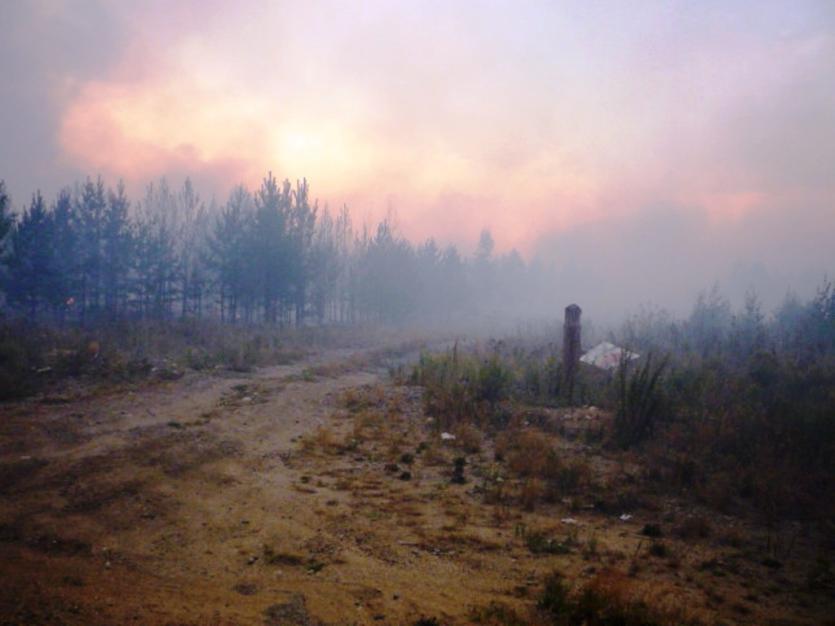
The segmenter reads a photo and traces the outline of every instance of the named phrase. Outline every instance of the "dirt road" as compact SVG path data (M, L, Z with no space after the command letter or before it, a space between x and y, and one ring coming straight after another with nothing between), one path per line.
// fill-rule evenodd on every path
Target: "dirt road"
M287 545L316 539L320 524L309 494L295 490L302 472L285 466L298 438L325 423L336 408L340 391L376 382L380 370L356 368L358 352L333 351L287 366L272 367L252 375L211 376L192 374L180 380L120 394L102 394L66 402L52 397L4 407L0 428L0 623L140 624L248 624L281 619L306 623L308 610L299 588L320 585L310 568L263 567L264 545ZM356 600L372 593L361 586L334 582L347 598L330 598L331 614L343 612L346 599L353 614ZM335 371L335 375L315 376L316 368Z

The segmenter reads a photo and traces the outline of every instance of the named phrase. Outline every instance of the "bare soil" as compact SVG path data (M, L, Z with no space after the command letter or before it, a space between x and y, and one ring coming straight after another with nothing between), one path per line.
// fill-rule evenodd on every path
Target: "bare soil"
M413 624L420 616L437 617L441 623L467 623L474 608L498 601L525 612L547 573L557 568L578 583L606 569L623 571L632 592L710 624L821 624L835 612L832 596L806 590L812 538L797 537L777 567L758 548L767 536L744 522L710 513L714 530L710 537L672 538L668 529L695 512L676 502L659 502L621 520L621 511L595 510L580 499L525 511L517 506L487 502L483 490L494 463L489 444L469 455L440 442L423 415L419 389L395 386L367 351L325 351L293 364L264 369L252 374L190 373L177 380L87 392L62 392L0 407L0 624L296 625L333 624ZM565 455L585 455L595 472L629 472L630 467L590 455L582 444L570 437L563 442ZM534 554L526 539L534 531L572 545L565 554ZM650 554L652 541L641 533L646 524L659 521L665 527L665 554ZM465 484L451 482L453 457L467 456Z

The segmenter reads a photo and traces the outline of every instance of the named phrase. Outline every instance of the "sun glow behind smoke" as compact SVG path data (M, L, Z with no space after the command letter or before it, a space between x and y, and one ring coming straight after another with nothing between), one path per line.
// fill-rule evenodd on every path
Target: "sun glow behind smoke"
M783 109L798 81L814 80L834 46L831 35L768 8L753 16L744 4L734 8L672 11L650 3L635 10L586 8L582 2L557 10L547 5L390 5L383 3L352 14L330 4L283 7L244 2L237 5L183 3L173 10L162 4L123 10L130 27L122 55L104 75L79 81L61 115L60 139L66 160L87 171L123 178L136 189L154 177L191 175L205 182L220 199L233 184L257 185L266 170L291 179L308 177L317 196L335 206L347 202L358 215L377 219L393 206L406 233L415 238L432 235L470 245L484 225L494 228L500 247L530 250L541 236L667 204L697 208L719 225L780 204L782 199L828 201L833 196L831 183L773 185L760 154L776 149L769 122L774 115L793 115ZM815 136L812 124L797 130Z

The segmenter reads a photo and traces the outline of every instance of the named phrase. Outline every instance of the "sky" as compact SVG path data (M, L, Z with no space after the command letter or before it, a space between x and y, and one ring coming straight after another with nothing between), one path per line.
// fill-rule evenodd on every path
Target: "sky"
M150 180L191 178L205 196L223 201L234 184L256 186L267 171L292 180L306 176L319 200L335 208L347 204L358 220L375 220L394 209L401 231L415 241L429 236L473 250L481 229L490 227L500 252L516 248L526 258L554 264L602 306L631 306L650 301L676 309L715 281L734 296L755 287L769 304L778 301L789 287L806 294L835 268L835 4L829 0L569 1L305 2L200 0L115 2L107 0L0 0L0 78L0 175L20 206L37 187L49 195L80 177L101 175L108 181L124 180L135 198Z

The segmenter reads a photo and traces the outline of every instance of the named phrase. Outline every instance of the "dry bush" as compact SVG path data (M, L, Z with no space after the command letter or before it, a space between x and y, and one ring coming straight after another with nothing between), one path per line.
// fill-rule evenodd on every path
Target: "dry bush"
M497 462L501 462L506 460L509 452L511 451L515 431L510 430L499 433L495 438L494 443L494 457Z
M544 490L535 500L554 501L565 495L588 489L592 484L593 473L590 465L586 459L577 459L565 464L555 448L551 436L534 429L525 429L500 434L495 441L496 460L505 459L511 474L524 479L537 479ZM534 505L531 496L520 496L520 500L527 509ZM523 491L532 487L523 487Z
M246 372L260 366L291 363L305 356L313 336L327 336L339 339L334 332L326 329L308 329L303 333L290 329L270 326L224 325L215 320L199 320L193 319L158 321L126 320L110 322L101 321L90 327L38 325L0 320L0 396L27 395L53 385L60 380L71 377L120 382L143 378L154 372L159 379L174 379L187 369L202 370L221 368ZM340 335L347 337L350 331L341 331Z
M428 445L422 452L423 463L428 466L440 466L449 464L449 454L439 445Z
M731 475L727 473L716 473L702 485L698 488L698 494L703 501L711 508L724 513L729 513L733 504L735 497L739 490L739 477L737 474Z
M401 393L395 393L387 399L387 403L386 412L389 417L394 418L402 416L404 409L404 400Z
M359 441L364 441L371 438L380 438L383 428L383 419L381 415L374 411L364 410L354 417L353 433L353 437Z
M681 626L699 624L696 620L689 616L681 609L662 607L642 596L628 577L617 570L605 569L580 588L572 591L559 572L547 577L538 604L540 616L546 616L552 626L573 626L577 624L639 626Z
M450 429L459 423L475 423L484 427L503 423L504 412L499 407L510 395L515 374L496 352L484 355L476 353L464 355L458 353L457 345L453 350L445 354L432 355L424 353L413 370L412 382L419 384L425 388L424 400L426 413L436 418L441 428Z
M496 526L501 527L511 520L516 518L519 514L514 512L510 507L498 502L493 508L491 517L493 522Z
M712 532L712 527L710 521L705 517L701 515L693 515L686 518L673 528L673 533L678 537L684 540L704 539L710 536Z
M393 461L398 460L404 448L407 448L409 444L407 437L404 433L395 431L389 431L386 443L387 446L386 453L389 459Z
M523 617L512 608L504 604L495 601L485 606L472 607L469 613L469 619L471 623L483 626L537 626L537 624L545 624L545 622L536 622L527 617Z
M552 482L552 488L556 493L555 495L571 494L588 489L592 483L593 471L587 459L573 459L567 464L556 467L556 472L551 476Z
M369 401L376 406L382 406L386 404L387 394L385 386L380 384L376 384L369 389L368 394Z
M345 434L341 443L340 446L341 451L346 452L352 452L358 450L362 442L362 440L356 437L353 431L352 431Z
M528 511L533 511L546 494L546 484L540 479L534 477L524 480L519 491L519 501L521 506Z
M315 432L315 443L322 451L332 451L336 446L336 439L333 431L331 428L324 426L319 426Z
M514 473L522 477L538 477L549 480L556 476L560 468L560 462L550 438L539 431L529 430L524 430L512 436L510 441L507 445L507 450L504 454L507 459L509 469Z
M661 377L666 368L668 359L664 359L653 367L653 356L651 352L636 368L632 374L628 375L628 359L624 356L621 361L617 376L618 380L618 407L614 422L614 433L617 443L625 448L635 445L653 436L665 411Z
M722 532L718 539L720 544L736 548L740 548L745 545L747 538L745 534L739 528L733 527L726 527Z
M307 435L300 438L300 445L303 452L307 453L311 453L315 450L316 446L316 441L314 435Z
M312 453L316 450L329 454L336 453L342 449L342 445L338 442L334 432L331 428L324 426L320 426L311 434L301 438L301 444L302 450L308 453Z
M456 438L454 443L456 447L469 454L476 454L481 450L482 440L482 434L480 430L471 424L465 423L459 423L452 432Z
M484 496L484 502L488 504L505 504L509 501L510 489L501 468L498 464L492 464L483 471L483 482L482 487Z
M364 393L355 388L349 388L342 393L342 403L350 412L357 412L367 407L368 403Z

